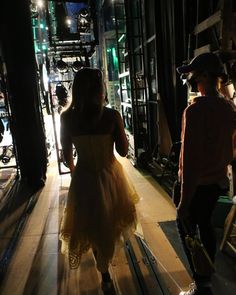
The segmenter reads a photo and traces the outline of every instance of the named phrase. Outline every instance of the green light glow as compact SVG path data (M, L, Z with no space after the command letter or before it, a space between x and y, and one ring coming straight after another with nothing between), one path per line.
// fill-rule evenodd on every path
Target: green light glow
M112 54L114 66L118 68L118 59L116 54L116 50L113 46L112 48L111 51L112 49Z

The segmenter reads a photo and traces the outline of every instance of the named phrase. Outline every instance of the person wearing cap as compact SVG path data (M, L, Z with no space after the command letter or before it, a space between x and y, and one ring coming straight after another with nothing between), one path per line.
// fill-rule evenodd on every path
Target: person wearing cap
M195 231L198 227L202 241L211 259L214 262L216 251L216 241L213 227L211 223L211 218L213 210L222 191L226 192L229 185L227 175L227 166L231 163L233 156L234 136L236 128L236 109L233 103L229 100L225 99L219 90L222 82L225 83L227 76L224 71L224 67L216 54L210 53L203 53L194 58L190 63L177 68L178 73L184 76L188 86L192 92L200 92L200 96L196 97L190 105L183 111L181 138L182 142L179 161L179 179L181 183L181 194L180 201L177 207L177 223L179 234L183 242L183 246L191 268L194 282L188 291L182 291L179 295L205 294L203 295L213 294L211 290L211 276L199 276L194 270L188 248L184 245L184 230L182 221L184 220L188 222Z

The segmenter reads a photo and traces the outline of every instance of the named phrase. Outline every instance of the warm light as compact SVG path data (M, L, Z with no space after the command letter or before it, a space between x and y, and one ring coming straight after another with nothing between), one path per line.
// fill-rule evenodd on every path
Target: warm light
M37 6L40 8L41 8L45 5L44 4L42 0L38 0L37 2Z
M72 22L70 18L67 18L66 21L67 25L70 26L71 26L71 24Z

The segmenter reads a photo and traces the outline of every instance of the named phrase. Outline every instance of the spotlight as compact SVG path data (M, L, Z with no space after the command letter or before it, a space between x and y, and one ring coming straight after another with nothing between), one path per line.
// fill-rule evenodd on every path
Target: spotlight
M71 27L72 22L70 18L68 16L66 19L66 23L68 27Z
M83 62L78 60L76 57L76 61L74 61L72 65L72 69L75 73L76 72L82 67L83 67Z
M58 62L57 60L57 65L56 63L57 68L60 73L64 73L68 72L68 67L67 63L65 63L61 58Z
M37 6L40 8L41 8L45 5L44 4L42 0L38 0L37 2Z
M32 18L37 18L39 15L38 11L37 6L35 3L31 3L30 5L31 15Z
M90 18L88 10L85 8L84 8L80 10L78 15L77 24L79 32L88 32L90 27Z

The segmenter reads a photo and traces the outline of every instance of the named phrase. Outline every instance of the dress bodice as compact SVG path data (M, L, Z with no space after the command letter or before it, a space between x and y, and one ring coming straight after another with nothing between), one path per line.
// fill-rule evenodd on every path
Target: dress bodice
M109 167L115 159L113 151L114 141L111 134L101 134L97 135L81 135L73 137L73 143L77 152L78 157L77 160L77 166L91 171L98 171L106 167Z

